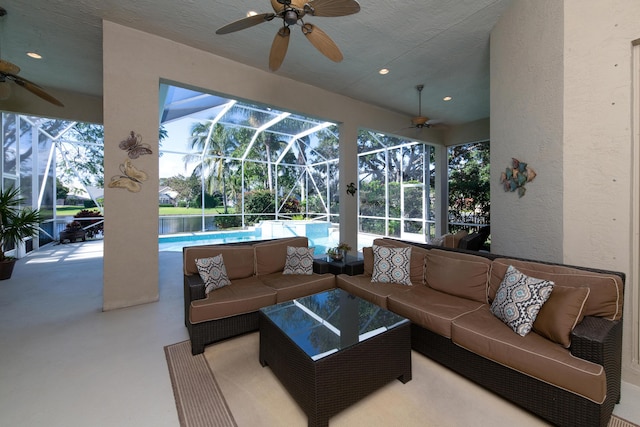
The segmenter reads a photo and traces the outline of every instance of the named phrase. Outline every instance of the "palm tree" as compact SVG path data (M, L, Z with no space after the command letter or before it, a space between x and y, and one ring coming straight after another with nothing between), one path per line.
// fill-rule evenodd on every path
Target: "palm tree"
M9 246L15 246L24 238L34 236L38 231L39 224L41 220L39 211L33 209L28 207L19 208L26 200L20 196L20 190L12 187L0 192L0 263L7 259L5 252Z
M194 150L199 150L201 154L196 155L194 154L185 156L184 160L185 164L197 159L199 162L194 170L204 181L207 192L212 193L217 190L222 192L225 213L228 213L227 193L228 161L228 156L232 154L239 145L238 141L230 130L231 129L219 124L215 124L213 129L210 133L211 124L207 123L197 123L192 126L190 148Z

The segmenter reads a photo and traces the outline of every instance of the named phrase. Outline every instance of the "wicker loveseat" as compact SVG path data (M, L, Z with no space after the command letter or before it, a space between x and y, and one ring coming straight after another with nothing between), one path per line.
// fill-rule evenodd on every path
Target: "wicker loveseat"
M502 257L491 254L439 248L391 239L376 239L374 246L411 247L410 271L412 286L390 283L372 283L373 255L371 248L364 248L364 274L356 276L338 275L336 285L352 294L359 296L412 320L412 348L548 421L559 426L606 426L615 405L620 399L622 330L622 309L624 277L621 273ZM519 335L491 312L490 307L509 265L531 277L553 281L555 285L548 300L540 310L532 331L525 336Z
M183 247L184 298L185 322L189 332L193 355L202 353L206 345L231 337L258 329L258 309L288 300L324 291L335 287L335 278L334 274L283 275L287 253L287 247L308 247L307 237L293 237L260 242L253 244L231 244ZM227 274L232 284L205 294L205 286L195 262L196 259L213 257L222 254Z

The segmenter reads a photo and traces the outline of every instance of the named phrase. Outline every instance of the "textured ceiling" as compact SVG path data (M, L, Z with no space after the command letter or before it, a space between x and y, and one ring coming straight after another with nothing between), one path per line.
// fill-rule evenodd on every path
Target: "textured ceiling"
M489 117L489 35L492 28L512 0L360 0L361 11L353 15L333 18L307 16L304 20L318 26L334 40L345 56L341 63L335 63L322 56L305 38L298 27L293 28L288 53L277 74L412 116L417 114L418 104L416 85L423 83L422 114L452 125ZM215 30L230 22L243 18L249 10L271 12L270 0L0 0L0 5L9 13L0 21L0 57L22 67L20 75L42 86L102 96L102 19L107 20L195 47L267 71L270 45L280 24L276 19L232 34L216 35ZM28 51L38 51L44 58L37 61L24 55ZM391 69L387 76L378 75L378 70L384 67ZM451 102L442 102L444 95L454 97Z

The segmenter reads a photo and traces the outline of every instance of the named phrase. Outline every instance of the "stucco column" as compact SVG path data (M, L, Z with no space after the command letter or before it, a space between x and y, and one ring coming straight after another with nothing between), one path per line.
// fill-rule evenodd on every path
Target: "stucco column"
M159 185L158 160L159 138L158 104L159 88L158 79L150 79L144 69L122 66L139 61L134 50L122 48L131 42L122 31L107 31L103 34L104 52L104 146L105 213L103 310L107 310L155 301L159 299L158 282L159 277L158 268L158 191ZM141 138L141 142L149 146L152 153L130 158L127 151L120 148L120 142L127 139L132 131ZM114 178L125 183L137 175L138 182L131 182L133 191L123 188L110 188L107 184ZM108 30L110 25L105 23Z
M339 186L340 242L344 242L348 244L352 247L352 253L357 251L358 220L357 215L358 197L358 193L354 196L349 195L346 191L348 183L353 183L358 187L358 171L357 144L358 128L352 123L344 123L339 126L340 133L339 140Z

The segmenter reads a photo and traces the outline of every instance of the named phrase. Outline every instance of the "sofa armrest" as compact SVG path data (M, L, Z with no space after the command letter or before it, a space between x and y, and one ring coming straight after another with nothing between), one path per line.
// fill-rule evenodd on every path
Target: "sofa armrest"
M574 356L600 364L604 364L606 355L607 347L617 345L618 338L621 338L621 331L617 331L617 327L620 322L607 320L602 318L591 316L587 316L574 329L571 335L571 352Z
M607 380L607 391L608 395L612 396L615 403L620 399L621 376L622 342L622 320L614 321L592 316L586 316L582 322L575 327L571 335L571 346L570 351L575 356L598 364L604 367Z
M185 317L184 321L187 328L189 324L189 309L191 302L197 300L206 298L205 287L204 283L199 275L184 275L184 301Z

